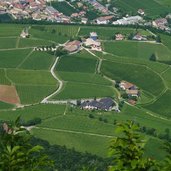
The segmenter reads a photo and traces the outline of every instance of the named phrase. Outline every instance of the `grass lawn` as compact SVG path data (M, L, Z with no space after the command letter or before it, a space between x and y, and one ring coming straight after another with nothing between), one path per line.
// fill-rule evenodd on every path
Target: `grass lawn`
M109 97L107 96L113 97L115 94L115 92L113 88L108 86L96 85L85 83L68 82L67 82L64 87L60 93L53 97L53 99L62 99L60 100L67 99L77 99L86 98L103 97Z
M55 57L54 56L49 54L45 52L40 52L36 51L32 53L22 64L19 68L23 69L38 70L49 70L55 59Z

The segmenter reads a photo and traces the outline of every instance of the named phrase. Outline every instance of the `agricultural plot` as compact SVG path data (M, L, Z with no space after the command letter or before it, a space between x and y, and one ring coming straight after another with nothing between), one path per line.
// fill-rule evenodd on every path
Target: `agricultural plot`
M17 38L4 38L0 37L0 49L5 49L16 48L16 44Z
M75 72L95 73L96 63L97 65L97 60L94 58L95 59L83 58L76 57L80 55L71 55L73 56L67 55L69 56L62 57L59 62L56 68L57 71Z
M20 38L19 43L19 48L28 47L34 47L41 46L52 45L52 42L45 40L38 39L28 38L26 39Z
M161 44L146 43L142 42L127 41L124 41L120 42L104 42L104 47L105 51L113 54L118 56L125 57L136 58L140 59L144 59L149 60L152 54L155 54L157 58L157 60L162 61L170 61L171 59L171 51L166 47Z
M163 77L168 87L171 88L171 71L170 66L166 71L162 73L162 77Z
M151 70L143 66L134 64L127 64L114 62L104 61L102 65L102 73L115 80L125 80L133 83L139 87L139 88L148 92L152 94L153 95L158 96L165 88L162 79L155 73Z
M16 85L17 91L21 101L21 104L30 104L39 103L42 99L43 101L43 98L52 93L56 90L57 87L52 85L53 86L39 85L41 86L27 85Z
M101 76L97 74L86 73L76 72L57 72L57 74L62 80L72 82L88 83L92 84L107 85L112 85L112 83Z
M117 7L119 7L122 11L130 13L133 12L135 14L136 14L138 9L140 9L140 8L145 10L145 12L148 16L155 17L161 15L159 14L164 14L168 12L169 12L170 8L165 4L159 4L157 1L153 0L141 0L143 1L135 0L131 1L127 0L117 0L115 3Z
M6 76L6 71L4 69L0 69L0 84L3 85L10 85L11 83L9 80Z
M47 140L50 144L54 145L55 144L63 146L65 144L66 147L70 149L74 148L76 150L82 152L90 152L88 153L99 155L97 156L107 157L108 153L107 155L110 140L112 139L110 138L102 137L87 135L81 134L77 134L66 132L51 130L33 129L32 131L35 136L42 139Z
M77 12L78 11L71 6L65 1L62 2L52 2L52 6L60 12L62 12L64 15L69 16L73 13Z
M171 99L171 91L170 90L166 91L166 93L165 93L156 101L152 104L144 107L154 112L155 113L157 113L165 117L170 118L171 118L171 107L170 103Z
M0 85L0 101L7 103L14 104L20 104L20 100L17 93L16 88L13 86L4 85Z
M76 36L76 35L78 31L78 26L71 26L67 27L59 25L60 26L33 26L30 30L31 38L37 38L47 40L53 43L64 43L75 36Z
M53 99L59 99L63 100L66 99L82 99L87 98L104 97L114 97L116 93L114 89L112 87L108 86L97 85L85 83L83 83L69 82L65 84L64 88L60 93L53 97Z
M9 69L5 72L7 72L7 76L10 80L16 84L20 84L21 86L21 84L32 85L56 85L57 83L58 82L54 79L49 71L44 71L22 70Z
M137 64L149 67L150 68L154 71L158 73L159 74L163 73L168 67L169 66L163 63L158 62L154 62L152 61L141 59L135 58L123 57L110 54L95 53L99 56L99 57L105 60L116 62L123 63L129 63L127 64L132 63Z
M19 68L23 69L36 70L48 70L51 66L53 63L55 59L54 55L49 54L45 52L40 52L34 51L31 55L26 58L19 66Z
M113 136L114 134L114 125L102 123L98 120L94 119L94 120L87 117L78 116L68 115L63 115L56 118L53 119L55 120L44 121L40 126L40 127L44 127L58 129L68 130L75 131L86 132L98 134L104 135L108 135Z
M114 35L118 33L120 33L128 36L131 33L136 33L138 32L143 34L144 35L152 35L148 32L140 29L136 30L131 28L122 28L118 27L114 28L110 27L87 27L83 26L85 27L81 27L79 34L81 36L89 36L90 32L94 31L95 32L98 34L99 38L99 39L106 40L114 40Z
M13 105L8 103L2 102L0 102L0 110L9 109L11 109L15 106ZM1 117L1 119L2 119L2 118Z
M0 111L0 115L2 120L14 120L19 116L21 116L22 119L26 121L36 118L41 118L43 123L44 121L45 120L52 119L52 118L60 116L58 115L63 115L64 112L66 107L65 105L61 105L45 104L36 104L38 105L28 106L30 107L21 108L11 111Z
M15 37L19 36L24 27L24 25L12 24L0 24L0 37L6 37L15 36Z
M16 68L26 57L29 53L30 53L31 49L23 49L21 50L14 50L4 51L0 51L0 67L3 68Z

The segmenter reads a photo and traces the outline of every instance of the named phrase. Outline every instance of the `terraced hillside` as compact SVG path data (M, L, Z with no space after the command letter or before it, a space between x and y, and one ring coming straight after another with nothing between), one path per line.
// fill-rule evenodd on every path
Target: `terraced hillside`
M107 156L107 149L110 139L117 135L114 132L116 121L133 120L147 128L154 128L158 134L163 134L166 128L171 129L170 113L171 109L169 99L171 98L170 69L170 65L165 64L171 62L171 56L170 37L161 34L162 43L157 43L130 41L126 40L119 42L113 40L113 35L119 31L126 35L136 31L131 28L108 28L108 32L103 28L79 26L70 26L56 25L50 26L37 25L29 26L30 37L23 40L20 36L21 31L27 26L23 25L10 25L0 24L0 84L15 87L21 104L17 105L0 102L0 120L7 120L15 119L20 114L23 119L28 121L37 117L42 119L42 123L34 127L32 131L35 136L48 140L52 144L66 145L69 148L74 148L79 151L85 152L85 151L105 157ZM114 83L121 80L125 80L133 83L139 87L141 92L141 96L139 102L134 106L125 103L122 108L120 113L97 111L84 111L76 107L70 106L67 102L72 99L76 100L83 99L93 99L97 97L113 97L118 103L120 98L120 93L115 87ZM84 47L78 52L58 57L52 53L35 51L35 47L52 45L59 46L67 41L71 39L76 39L80 36L88 36L91 31L96 31L103 46L103 52L98 52L92 51ZM162 144L162 140L149 134L146 138L148 142L146 148L146 155L152 157L156 157L153 152ZM47 96L49 101L58 102L58 104L41 103ZM156 54L157 58L156 62L149 61L149 57L153 54ZM165 155L161 150L156 159L160 159ZM148 35L152 33L143 30L138 31ZM155 142L154 148L151 146ZM62 100L63 104L59 104Z

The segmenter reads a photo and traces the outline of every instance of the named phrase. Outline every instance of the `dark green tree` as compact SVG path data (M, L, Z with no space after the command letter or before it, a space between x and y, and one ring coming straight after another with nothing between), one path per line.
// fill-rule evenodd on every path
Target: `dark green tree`
M152 61L156 61L157 59L155 54L154 53L150 56L149 60Z

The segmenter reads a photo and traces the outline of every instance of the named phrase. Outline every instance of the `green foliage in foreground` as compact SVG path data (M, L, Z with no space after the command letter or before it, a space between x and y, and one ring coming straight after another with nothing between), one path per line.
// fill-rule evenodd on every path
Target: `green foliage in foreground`
M163 147L168 154L164 160L159 162L156 161L150 158L145 157L144 155L145 149L144 151L144 146L146 143L145 139L143 137L140 133L138 133L140 129L135 123L131 121L127 121L126 123L118 124L118 126L117 130L120 134L118 137L113 140L112 141L110 147L110 155L113 159L113 165L109 167L109 171L157 171L161 170L163 171L167 171L171 170L171 144L167 142L165 143Z
M29 131L19 125L20 118L19 118L14 122L16 123L11 124L3 123L1 128L0 137L1 140L0 145L0 170L5 171L21 171L19 170L25 171L29 170L34 171L46 170L50 167L53 166L53 162L48 159L48 156L42 153L43 147L39 145L32 146L30 143L30 139L31 137Z
M133 171L146 171L150 169L155 165L155 161L152 160L148 158L145 158L143 157L144 153L144 146L145 142L142 136L137 132L139 129L137 125L136 125L132 122L128 123L120 124L118 128L117 129L121 134L122 135L112 141L110 148L110 154L113 158L114 164L115 162L114 166L111 166L109 170L114 171L119 171L124 170L124 171L128 170Z

